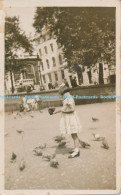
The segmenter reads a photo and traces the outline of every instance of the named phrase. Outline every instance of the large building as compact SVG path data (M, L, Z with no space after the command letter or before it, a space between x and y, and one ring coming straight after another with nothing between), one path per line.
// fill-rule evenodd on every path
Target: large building
M44 30L43 30L41 35L37 36L35 40L35 47L39 56L41 60L40 64L40 68L41 74L40 73L42 83L45 87L46 90L49 89L49 85L50 83L54 86L61 84L63 79L66 78L70 86L71 86L70 81L70 77L69 79L70 73L69 74L68 69L65 68L66 64L66 63L64 60L63 51L59 44L58 45L56 39L54 36L50 36L48 32Z

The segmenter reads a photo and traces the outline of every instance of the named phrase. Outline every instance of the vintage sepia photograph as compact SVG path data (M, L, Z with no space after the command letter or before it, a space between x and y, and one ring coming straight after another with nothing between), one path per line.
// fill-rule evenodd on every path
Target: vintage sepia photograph
M116 75L120 71L118 61L117 52L117 27L117 6L108 5L96 6L70 6L66 6L61 5L55 6L12 6L4 7L5 19L4 25L5 29L4 34L4 95L0 94L0 101L4 99L4 189L8 191L11 190L48 190L47 195L53 194L49 190L64 190L68 191L81 190L94 191L98 190L116 191L118 182L117 173L118 160L117 159L117 140L119 136L116 123L117 122L116 103L121 97L116 93L119 89L117 87L119 80Z

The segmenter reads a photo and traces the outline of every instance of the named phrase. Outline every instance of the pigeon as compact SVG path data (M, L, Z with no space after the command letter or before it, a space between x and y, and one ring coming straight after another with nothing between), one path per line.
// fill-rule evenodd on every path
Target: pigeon
M29 116L32 118L34 118L34 116L32 115Z
M94 134L93 132L94 140L95 141L101 141L105 140L105 137L102 137L98 134Z
M25 163L24 159L22 159L19 166L20 171L23 171L25 167Z
M24 132L25 131L21 130L15 130L20 134Z
M22 119L22 116L18 111L16 115L20 116Z
M61 136L57 136L53 138L55 139L54 140L58 143L62 141L63 140L65 140L65 137Z
M82 148L90 147L90 144L86 143L86 142L79 140L79 142Z
M101 147L105 149L109 149L109 146L106 140L105 139L102 143L102 146Z
M58 162L55 158L50 161L50 166L54 168L58 168L59 163Z
M13 151L12 154L11 160L15 160L17 156Z
M46 147L46 143L45 143L41 145L40 145L34 149L38 148L41 149L45 149Z
M7 131L4 135L5 136L9 135L8 134Z
M17 156L13 151L12 154L10 162L12 163L16 161L16 158Z
M58 147L64 147L66 145L66 141L61 141L60 143L59 141Z
M22 118L21 114L18 112L13 114L14 115L14 119L16 119L17 116L20 116Z
M38 147L37 147L32 151L34 151L36 156L42 156L42 150Z
M100 119L92 117L92 121L95 122L99 120Z
M54 154L50 155L44 155L41 157L49 161L55 158L56 156L55 152Z
M49 106L48 111L51 116L55 110L55 107L53 106Z

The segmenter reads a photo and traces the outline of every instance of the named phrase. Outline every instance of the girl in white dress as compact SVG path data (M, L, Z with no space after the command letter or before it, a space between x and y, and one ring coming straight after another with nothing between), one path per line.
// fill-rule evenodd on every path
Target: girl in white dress
M80 121L79 120L77 114L75 110L75 104L74 100L70 94L68 88L63 82L59 89L59 94L65 97L65 99L63 101L63 105L62 109L53 113L54 114L61 112L60 128L61 134L65 135L66 134L71 134L72 138L74 142L74 150L73 150L71 155L69 155L69 158L73 158L78 156L80 155L79 144L79 139L77 134L81 129Z

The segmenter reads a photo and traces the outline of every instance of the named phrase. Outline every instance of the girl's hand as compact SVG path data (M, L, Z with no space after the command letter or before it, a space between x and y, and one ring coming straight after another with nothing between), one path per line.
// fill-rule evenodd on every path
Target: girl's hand
M54 111L53 114L56 114L61 112L61 110L57 110L59 111Z

